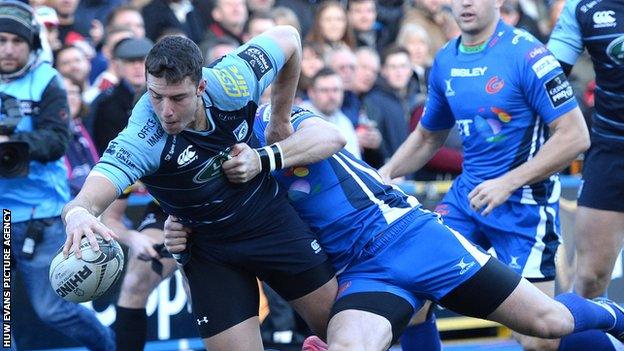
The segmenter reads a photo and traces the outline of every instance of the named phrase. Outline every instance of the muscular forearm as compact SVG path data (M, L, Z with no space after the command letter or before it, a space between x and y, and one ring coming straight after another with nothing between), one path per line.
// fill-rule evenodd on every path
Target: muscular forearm
M531 184L540 181L561 170L569 165L578 155L586 150L589 146L589 135L580 112L577 108L561 119L551 130L554 130L551 136L534 157L503 176L512 184L515 189L527 184Z
M420 169L429 161L444 142L448 134L448 130L433 132L427 131L419 125L408 137L407 139L399 148L384 167L390 171L390 177L393 178L404 176Z
M314 163L329 157L343 148L346 144L346 140L340 131L333 125L318 118L305 120L294 134L279 143L283 151L284 167L289 167Z
M279 28L282 32L282 38L289 38L280 40L280 45L284 51L285 59L285 64L274 81L271 96L272 111L271 122L285 123L289 123L291 107L293 104L301 68L301 46L299 34L295 29L289 26L283 26Z
M66 218L68 212L75 208L83 208L94 216L98 216L116 199L118 195L114 186L108 179L101 175L94 175L92 172L87 178L80 192L74 199L67 203L63 209L62 218Z

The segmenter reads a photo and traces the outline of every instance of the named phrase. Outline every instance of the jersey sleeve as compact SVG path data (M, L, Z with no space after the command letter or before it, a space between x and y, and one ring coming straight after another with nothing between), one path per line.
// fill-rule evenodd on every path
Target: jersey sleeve
M519 62L519 74L521 87L529 105L548 124L569 111L578 106L574 94L572 87L558 61L543 44L539 43L536 45L529 45L525 55L516 55L515 57Z
M127 126L116 138L111 141L98 163L94 166L93 171L105 176L115 185L118 194L122 194L125 189L141 177L157 171L166 139L166 134L150 108L145 94L139 101L133 110Z
M565 5L555 27L552 32L548 43L548 47L557 59L570 65L574 65L580 55L584 50L581 31L575 13L579 0L568 0Z
M270 121L271 111L271 106L267 104L262 106L258 108L255 118L254 127L254 133L259 142L262 147L266 145L265 135L264 133L267 126ZM297 106L293 106L291 110L291 123L295 131L297 130L302 122L308 118L317 117L313 112Z
M440 55L434 62L431 69L429 79L429 90L427 99L420 123L425 128L432 131L443 130L452 128L455 123L455 119L454 118L446 97L446 85L450 85L450 81L446 82L440 78L439 69L440 71Z
M274 40L263 36L258 36L232 53L227 55L213 65L204 76L208 83L207 88L215 106L224 110L237 110L251 101L258 102L260 97L267 86L271 84L285 63L285 58L282 50Z

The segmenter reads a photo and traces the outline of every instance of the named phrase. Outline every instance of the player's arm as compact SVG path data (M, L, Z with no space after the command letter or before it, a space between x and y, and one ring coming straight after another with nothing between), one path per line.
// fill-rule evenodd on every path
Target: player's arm
M301 43L298 31L293 26L278 26L273 29L269 30L262 34L267 36L274 40L279 46L284 53L285 64L279 72L272 86L271 97L272 113L269 125L266 130L267 142L273 142L284 139L292 133L292 127L290 123L291 107L293 104L301 68Z
M117 189L109 179L102 175L91 171L78 195L63 208L62 217L65 223L67 237L63 249L63 253L67 257L70 251L75 251L77 257L81 257L80 246L80 241L83 236L87 236L92 248L96 251L100 249L94 234L99 234L107 241L116 236L112 231L100 222L97 218L118 196Z
M318 117L311 117L299 122L296 131L284 140L255 150L242 143L234 145L230 153L232 158L222 164L222 168L227 178L233 183L244 183L263 171L272 171L278 169L317 162L334 154L344 147L346 140L340 131L332 124Z
M101 214L101 222L115 233L119 242L129 247L132 254L141 258L146 259L149 257L159 258L159 254L153 249L153 244L149 237L137 231L127 227L124 222L124 214L128 207L128 197L121 198L121 197L112 202L113 203Z
M548 42L548 48L554 55L560 63L565 74L569 75L575 63L584 50L581 31L575 14L579 0L573 0L567 1L559 17Z
M450 129L446 129L434 131L428 130L419 123L417 127L408 137L398 149L388 162L379 170L380 174L386 181L412 173L423 167L434 155L443 144L448 136Z

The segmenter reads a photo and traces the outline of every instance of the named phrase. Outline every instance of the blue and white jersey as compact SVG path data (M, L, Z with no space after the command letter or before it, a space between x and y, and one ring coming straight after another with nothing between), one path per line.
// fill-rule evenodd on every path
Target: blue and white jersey
M568 0L551 35L548 47L559 60L568 64L573 65L586 47L591 56L596 74L595 107L596 112L592 126L593 134L612 140L618 140L624 142L624 1L618 0Z
M112 140L94 171L104 175L113 182L119 194L129 185L140 179L160 204L166 213L179 217L186 226L202 230L203 225L210 229L210 237L231 236L250 230L259 216L266 216L261 209L274 199L277 192L275 180L269 174L261 174L245 184L231 184L221 171L221 164L231 146L241 141L257 147L257 140L253 137L252 128L259 98L265 88L273 81L284 62L282 51L274 41L266 38L257 38L211 66L203 69L203 77L207 82L206 90L202 97L208 120L208 131L196 131L187 129L176 135L167 135L162 128L146 93L133 109L127 128Z
M507 25L500 21L484 49L477 53L465 53L459 50L460 39L451 40L437 55L431 69L429 94L421 124L425 128L432 131L448 129L456 125L462 137L465 155L462 174L459 180L475 186L485 180L498 177L526 162L535 156L548 137L548 124L577 106L572 89L558 61L540 42L527 32ZM558 201L559 185L556 175L548 180L520 188L510 197L510 201L519 201L530 204Z
M343 149L326 160L305 166L292 167L274 172L274 176L300 216L318 235L321 244L331 258L338 273L361 253L361 248L375 236L388 228L401 217L420 205L415 198L407 195L397 188L385 184L375 170ZM269 121L270 107L263 105L258 110L254 131L261 144L265 146L264 131ZM307 118L318 117L311 112L294 106L291 121L295 129Z

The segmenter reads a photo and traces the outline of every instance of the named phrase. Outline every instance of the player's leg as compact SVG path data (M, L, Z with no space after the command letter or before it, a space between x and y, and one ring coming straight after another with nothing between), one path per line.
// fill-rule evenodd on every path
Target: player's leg
M577 260L577 269L574 284L574 291L585 297L596 297L605 294L610 281L617 257L621 251L624 240L624 212L609 211L579 206L576 213L575 234L575 240ZM624 197L620 200L624 203Z
M323 338L326 336L330 313L332 308L338 287L335 277L331 279L318 288L302 297L288 301L308 325L313 333ZM322 274L328 275L328 272L332 272L329 265Z
M191 295L193 315L200 335L207 350L218 351L240 350L245 351L258 351L263 350L259 326L258 310L259 302L258 286L255 276L251 273L226 264L220 264L211 259L204 257L204 253L191 247L188 261L183 268L189 284Z
M162 258L156 261L139 258L136 252L130 251L127 266L116 307L116 317L115 326L117 351L129 351L144 350L147 334L147 317L145 309L149 295L164 279L172 275L176 268L175 261L171 258ZM154 244L161 244L164 240L163 229L166 216L160 207L152 202L146 207L144 217L138 229L141 233L135 235L144 235Z
M575 234L576 251L578 260L576 277L573 290L585 297L594 297L603 295L608 287L615 261L624 243L624 156L624 144L613 141L606 142L592 134L592 146L586 155L583 170L583 181L578 201L579 206L576 215Z
M26 257L22 251L25 235L21 235L27 230L27 222L13 224L13 239L11 243L16 265L20 273L30 300L36 313L43 322L59 331L63 334L76 340L90 350L114 350L114 334L111 329L101 324L93 312L83 306L63 300L51 289L48 274L51 260L63 244L63 225L60 217L37 221L44 224L40 241L36 242L35 253L32 258Z
M434 310L435 306L431 301L427 301L424 305L411 319L408 326L400 337L401 346L403 351L440 351L442 344L439 332L437 328Z

